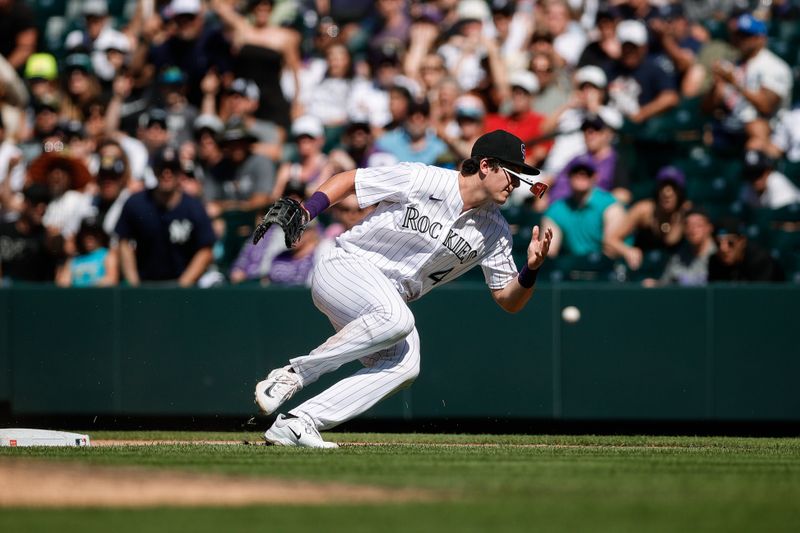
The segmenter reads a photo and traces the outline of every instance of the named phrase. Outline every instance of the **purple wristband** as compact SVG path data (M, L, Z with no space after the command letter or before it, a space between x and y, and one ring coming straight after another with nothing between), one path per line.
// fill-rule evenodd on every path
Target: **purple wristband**
M303 204L304 208L309 212L309 220L313 220L316 216L325 210L330 206L330 199L324 192L317 191L306 201Z
M521 285L526 288L531 288L535 285L539 270L532 270L528 269L527 265L524 265L520 271L518 276L518 280Z

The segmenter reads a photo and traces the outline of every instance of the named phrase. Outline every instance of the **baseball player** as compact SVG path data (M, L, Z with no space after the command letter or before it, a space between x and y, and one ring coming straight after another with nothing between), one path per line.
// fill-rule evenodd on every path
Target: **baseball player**
M277 202L256 229L253 240L257 242L273 222L283 227L287 247L295 244L307 223L328 207L355 192L360 207L377 206L363 222L338 237L335 248L314 267L311 290L314 303L329 319L337 332L308 354L290 359L288 365L274 370L255 387L255 400L263 412L270 415L297 392L313 383L322 375L358 358L363 368L285 414L280 414L265 434L266 441L275 445L334 448L338 445L325 441L319 433L354 418L397 390L411 385L420 369L420 343L413 316L407 304L480 264L494 300L509 313L521 310L532 296L538 270L547 256L553 231L533 228L526 261L519 273L512 259L512 235L499 209L522 180L536 196L542 196L548 187L531 179L540 171L525 164L525 146L519 138L501 129L480 136L460 172L414 163L347 171L330 177L303 205L285 197Z

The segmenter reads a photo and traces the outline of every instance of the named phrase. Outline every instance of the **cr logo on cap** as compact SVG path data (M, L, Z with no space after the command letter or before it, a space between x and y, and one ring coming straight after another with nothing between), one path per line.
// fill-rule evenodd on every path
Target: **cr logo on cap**
M523 161L525 160L526 156L526 148L524 143L522 144L521 145L521 151L523 159Z

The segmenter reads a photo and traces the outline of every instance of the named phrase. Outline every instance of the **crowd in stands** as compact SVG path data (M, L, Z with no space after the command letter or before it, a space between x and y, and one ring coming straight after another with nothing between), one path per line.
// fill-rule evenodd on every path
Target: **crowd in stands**
M307 285L315 260L369 213L353 197L335 206L306 231L297 247L286 251L280 229L273 228L256 247L248 242L254 226L274 200L282 196L308 197L322 181L342 170L412 161L457 169L481 133L503 128L526 141L526 162L539 168L550 189L544 199L518 188L503 211L513 231L520 265L533 224L552 226L554 238L543 279L550 281L584 280L691 286L720 281L800 281L800 5L795 1L523 0L0 0L0 277L3 285L45 281L67 287L155 284L206 287L224 284Z

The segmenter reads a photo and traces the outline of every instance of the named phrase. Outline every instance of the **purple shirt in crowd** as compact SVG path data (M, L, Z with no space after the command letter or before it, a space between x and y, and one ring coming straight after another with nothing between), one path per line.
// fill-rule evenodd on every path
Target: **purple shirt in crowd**
M549 194L551 203L570 196L571 192L569 182L569 176L567 170L571 166L573 161L579 157L583 158L589 155L595 163L597 170L596 186L601 189L609 192L614 188L615 184L616 168L618 157L617 153L613 151L610 155L604 159L600 160L588 154L582 154L572 159L557 175Z

